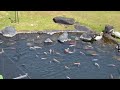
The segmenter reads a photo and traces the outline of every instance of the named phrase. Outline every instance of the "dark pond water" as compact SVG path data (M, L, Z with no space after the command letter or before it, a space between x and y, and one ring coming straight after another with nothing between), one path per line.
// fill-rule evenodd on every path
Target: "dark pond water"
M77 33L69 32L69 38L71 38L73 42L77 42L75 46L70 46L70 42L63 43L59 43L57 40L58 36L62 33L58 33L51 35L49 35L44 33L22 34L18 34L15 36L11 38L7 38L0 35L0 51L1 53L3 48L4 52L0 54L0 74L2 74L5 79L11 79L20 76L20 74L23 75L28 72L28 77L24 78L26 79L30 79L28 78L35 79L85 79L109 79L113 77L113 78L118 79L120 78L120 55L118 51L116 50L114 45L106 45L102 43L97 41L93 43L92 44L88 42L84 42L80 40L75 40L76 37L80 37L80 33ZM54 42L51 44L47 44L43 42L48 38L49 38ZM72 53L65 53L65 49L66 49L69 48ZM77 64L75 63L79 64L81 65L75 65Z

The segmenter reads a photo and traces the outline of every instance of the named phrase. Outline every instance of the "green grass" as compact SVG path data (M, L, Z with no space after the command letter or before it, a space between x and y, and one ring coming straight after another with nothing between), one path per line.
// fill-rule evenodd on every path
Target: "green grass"
M77 21L81 23L82 25L86 25L88 26L94 30L100 32L103 30L105 25L108 24L113 25L115 27L116 31L120 31L120 11L19 11L19 17L20 21L18 25L18 23L11 23L9 19L8 19L9 17L13 19L14 19L15 13L15 11L0 11L0 29L1 31L4 27L12 25L13 26L18 30L16 31L30 31L28 30L32 31L37 30L35 31L42 30L67 30L62 26L60 25L55 23L52 21L53 17L58 16L63 16L73 18ZM75 28L72 26L68 27L70 28L66 28L70 30L72 30Z

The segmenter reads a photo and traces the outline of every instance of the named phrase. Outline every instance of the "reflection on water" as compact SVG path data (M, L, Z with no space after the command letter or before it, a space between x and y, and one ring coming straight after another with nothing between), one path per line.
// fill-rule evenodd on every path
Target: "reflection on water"
M62 43L57 42L57 38L59 37L59 34L47 35L49 34L18 34L14 37L10 39L11 38L7 38L0 36L0 43L0 51L3 47L4 53L0 53L0 74L2 73L5 79L6 78L11 78L11 79L19 76L19 74L23 75L28 72L29 77L26 78L39 79L100 79L119 78L120 74L120 53L117 52L114 45L106 45L100 42L88 43L90 42L84 42L78 39L76 41L74 46L74 42L72 44L68 42L62 44ZM77 38L81 35L78 33L69 33L69 39L70 37L73 41ZM54 42L51 44L47 45L43 42L48 38L49 38ZM75 51L72 53L66 53L64 52L68 47L70 52Z

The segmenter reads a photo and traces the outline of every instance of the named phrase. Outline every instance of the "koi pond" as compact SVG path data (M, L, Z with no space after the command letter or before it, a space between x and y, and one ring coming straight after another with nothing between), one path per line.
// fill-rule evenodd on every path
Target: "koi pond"
M5 37L1 35L0 36L0 75L3 75L4 80L5 79L13 79L20 76L25 75L27 76L23 79L110 79L114 78L115 79L119 79L120 77L120 52L116 51L115 45L107 44L102 43L102 41L96 41L92 43L83 41L79 38L81 34L80 32L68 32L68 38L71 39L67 41L63 43L62 43L57 40L58 38L63 32L54 33L50 33L46 32L47 33L43 33L39 32L41 33L20 33L16 35L13 37Z

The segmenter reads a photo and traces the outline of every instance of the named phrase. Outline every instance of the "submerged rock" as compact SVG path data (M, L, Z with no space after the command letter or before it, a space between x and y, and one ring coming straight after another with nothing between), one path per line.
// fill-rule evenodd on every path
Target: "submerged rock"
M75 37L75 40L78 41L79 39L79 37Z
M46 43L52 43L53 41L49 38L48 38L43 42Z
M17 33L14 27L10 26L6 26L8 27L5 27L5 29L1 31L2 35L6 37L12 37L16 35Z
M66 42L68 39L68 34L69 33L65 32L63 34L59 36L58 41L64 43L62 42Z
M68 25L72 25L76 22L75 21L73 18L69 18L58 16L60 17L54 17L53 20L55 23L63 24Z

